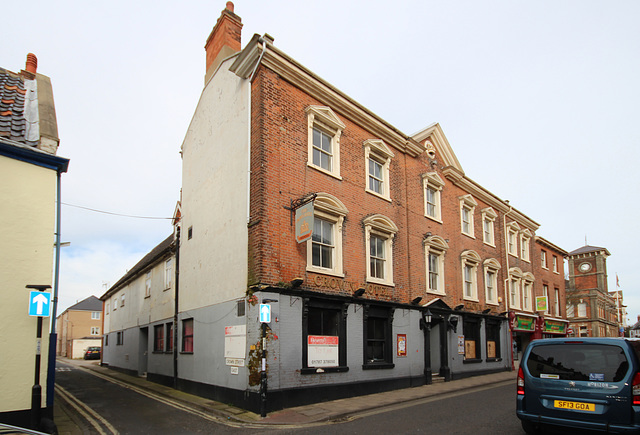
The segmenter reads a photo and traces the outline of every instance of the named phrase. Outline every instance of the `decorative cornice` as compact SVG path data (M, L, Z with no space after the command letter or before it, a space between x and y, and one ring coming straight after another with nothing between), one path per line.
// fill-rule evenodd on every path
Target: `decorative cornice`
M272 45L268 40L255 35L229 70L246 79L260 64L270 69L323 104L359 125L370 132L373 136L382 140L387 144L413 157L419 156L426 149L412 138L397 129L313 73Z

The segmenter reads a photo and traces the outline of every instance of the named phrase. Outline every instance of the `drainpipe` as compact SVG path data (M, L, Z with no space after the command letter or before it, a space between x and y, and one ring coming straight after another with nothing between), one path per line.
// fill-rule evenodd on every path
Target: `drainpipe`
M174 389L178 389L178 338L178 326L179 292L179 280L180 236L181 227L178 225L176 229L175 256L176 257L175 274L174 318L173 329L173 385Z
M508 235L506 223L506 218L512 211L514 207L510 206L509 211L503 215L503 234L505 242L505 248L506 270L507 275L504 281L505 305L507 312L509 312L509 292L510 288L509 259L509 250ZM509 326L508 329L510 349L511 361L511 367L512 371L515 370L513 348L513 333L511 329L511 321L508 315L507 317Z
M57 170L57 186L56 223L55 260L54 283L52 299L52 310L50 320L49 351L47 369L47 384L46 401L47 417L53 419L54 392L55 380L56 350L57 341L56 326L56 317L58 297L61 241L61 171Z

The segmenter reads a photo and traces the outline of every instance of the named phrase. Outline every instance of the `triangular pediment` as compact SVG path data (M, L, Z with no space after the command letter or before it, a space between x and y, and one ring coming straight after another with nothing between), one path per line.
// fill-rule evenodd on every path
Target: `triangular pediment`
M424 307L428 307L430 309L446 311L452 311L451 307L450 307L440 298L436 298L423 305Z
M431 149L435 148L435 157L439 159L443 167L451 167L464 176L464 172L445 135L439 123L435 123L412 135L412 138L421 144L425 146L428 155L431 147Z

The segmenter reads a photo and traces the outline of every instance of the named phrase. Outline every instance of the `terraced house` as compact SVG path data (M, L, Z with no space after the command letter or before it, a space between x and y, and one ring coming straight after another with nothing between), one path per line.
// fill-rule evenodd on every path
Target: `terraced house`
M181 209L175 359L173 366L147 372L150 378L201 395L263 411L309 402L429 383L437 376L446 380L512 369L512 330L520 316L535 320L534 333L542 335L545 326L534 302L544 289L536 274L534 245L539 224L467 176L439 124L435 123L411 135L402 132L277 48L271 35L255 35L241 48L242 22L229 1L205 44L207 65L204 88L182 146L183 174ZM563 312L552 313L561 326L547 333L565 334ZM112 360L111 334L105 357ZM168 317L154 324L168 324Z
M53 379L55 364L55 335L49 335L51 323L45 312L56 312L50 308L52 303L40 298L39 307L30 311L30 290L25 286L54 287L54 245L61 246L55 233L60 234L60 207L56 205L61 189L61 174L67 171L69 160L56 155L59 143L52 84L49 77L37 72L37 57L30 53L27 57L25 69L17 73L0 68L0 201L4 212L0 235L2 246L0 250L0 281L2 285L2 303L0 307L0 383L3 392L0 402L0 422L21 427L41 428L41 418L51 418L53 410ZM40 339L36 338L38 328L41 332Z

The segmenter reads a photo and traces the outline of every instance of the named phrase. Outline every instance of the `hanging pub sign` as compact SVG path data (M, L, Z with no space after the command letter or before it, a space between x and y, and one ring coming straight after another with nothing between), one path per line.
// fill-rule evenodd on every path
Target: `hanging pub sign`
M313 201L309 201L308 203L296 209L295 216L295 235L297 243L301 243L311 238L313 229L314 217L314 205Z
M536 311L547 312L548 310L548 301L547 296L536 296Z

